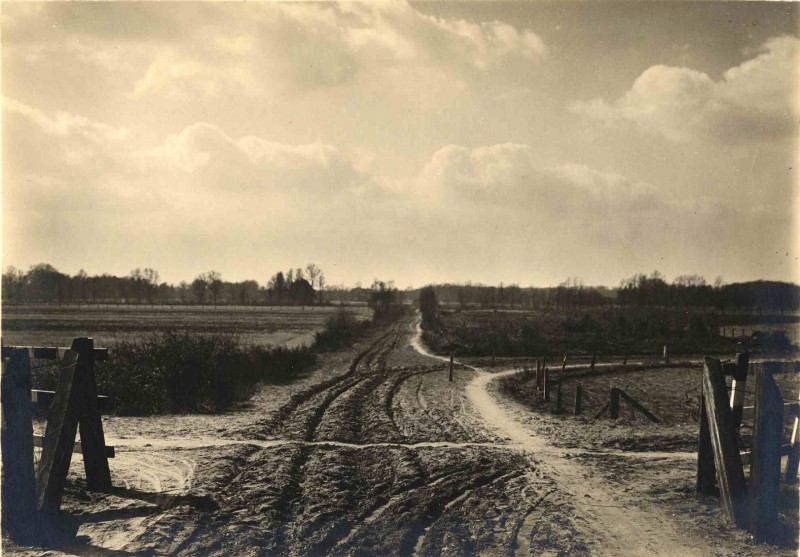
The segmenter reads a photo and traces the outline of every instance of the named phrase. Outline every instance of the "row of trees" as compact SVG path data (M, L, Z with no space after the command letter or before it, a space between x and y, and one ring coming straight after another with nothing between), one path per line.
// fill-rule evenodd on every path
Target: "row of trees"
M440 302L462 308L477 307L484 309L522 309L550 307L570 309L620 305L641 307L692 308L740 309L772 311L800 310L800 286L791 283L772 281L757 281L727 284L719 276L711 286L701 275L679 275L670 284L660 272L656 271L649 275L637 274L621 281L619 288L588 286L579 278L570 278L555 287L537 288L522 288L515 284L509 285L490 286L478 284L439 284L431 286ZM423 293L422 289L416 292L418 298Z
M237 282L224 281L221 274L214 270L199 275L191 282L183 281L176 285L159 281L159 273L152 268L134 269L126 276L120 277L109 275L89 276L83 269L73 276L60 272L50 264L33 265L27 272L8 266L2 277L2 297L4 302L110 303L223 304L250 305L262 304L279 305L308 305L325 302L325 293L344 290L343 286L328 287L323 271L316 264L310 263L304 268L294 268L285 273L277 272L263 288L255 279ZM359 301L368 302L369 291L365 290Z

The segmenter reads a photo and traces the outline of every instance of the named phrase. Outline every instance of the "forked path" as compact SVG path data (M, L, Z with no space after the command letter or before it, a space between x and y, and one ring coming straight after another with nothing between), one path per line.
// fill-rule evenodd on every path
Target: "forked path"
M467 397L487 428L510 441L513 447L529 453L537 462L542 472L556 482L560 488L570 496L571 502L579 516L594 530L586 533L588 539L594 538L592 553L599 555L655 556L663 555L700 556L710 554L713 549L699 540L687 540L685 534L679 531L669 516L645 501L615 488L599 475L596 468L584 465L574 459L576 451L555 447L542 437L534 434L520 419L522 412L530 412L514 401L494 395L490 392L491 382L520 372L519 368L491 374L473 366L466 366L478 373L466 388ZM429 353L421 343L421 331L417 327L417 333L410 343L422 355L441 360L448 359Z

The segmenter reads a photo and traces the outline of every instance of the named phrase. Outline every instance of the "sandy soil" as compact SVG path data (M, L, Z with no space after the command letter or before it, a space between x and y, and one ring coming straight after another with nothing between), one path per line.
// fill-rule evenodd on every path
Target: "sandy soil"
M417 337L417 318L408 317L344 352L325 356L310 374L291 385L264 387L247 405L222 416L176 416L156 418L105 418L107 443L117 445L117 457L110 462L115 485L169 496L132 499L85 491L80 455L74 458L64 508L81 519L80 543L47 551L47 555L311 555L708 555L789 554L789 550L755 546L743 534L725 526L711 504L700 501L685 489L693 481L694 463L691 452L633 452L617 446L567 446L559 441L561 417L539 413L500 392L500 381L519 372L510 368L493 373L458 363L451 383L445 361L426 354ZM10 554L39 555L41 551L5 546Z

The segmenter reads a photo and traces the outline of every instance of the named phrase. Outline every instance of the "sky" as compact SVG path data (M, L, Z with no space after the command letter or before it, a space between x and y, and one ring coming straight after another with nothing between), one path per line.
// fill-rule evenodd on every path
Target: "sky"
M134 268L154 267L164 281L177 283L214 268L228 281L254 279L263 284L277 271L316 262L331 284L394 280L399 287L458 281L548 286L576 276L588 284L613 286L634 273L697 274L730 282L759 279L800 281L800 192L798 186L800 7L797 3L554 2L520 3L249 3L3 2L0 14L2 114L3 264L23 269L45 261L63 272L125 275Z

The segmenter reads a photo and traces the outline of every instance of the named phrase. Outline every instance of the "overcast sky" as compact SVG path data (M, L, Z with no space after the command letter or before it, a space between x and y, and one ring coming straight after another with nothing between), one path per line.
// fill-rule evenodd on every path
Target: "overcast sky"
M255 279L264 284L275 271L317 262L332 283L394 279L399 287L446 281L551 285L575 275L589 284L615 285L634 272L700 273L709 280L790 279L798 276L797 177L800 45L797 3L466 4L68 3L2 3L3 263L21 268L47 261L63 272L126 274L135 267L155 267L165 281L176 282L215 268L228 280Z

